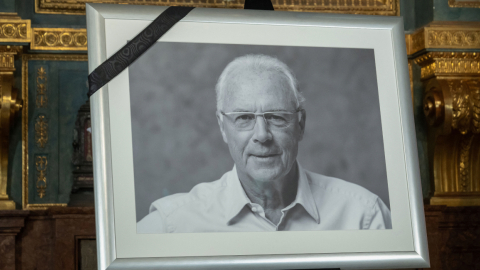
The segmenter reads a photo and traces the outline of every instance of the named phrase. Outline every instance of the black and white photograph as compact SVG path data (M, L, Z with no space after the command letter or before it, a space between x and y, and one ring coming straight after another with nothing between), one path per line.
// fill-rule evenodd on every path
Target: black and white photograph
M373 49L168 42L158 42L129 67L130 96L136 219L138 234L231 232L312 231L331 230L379 230L392 229L390 203L374 53Z

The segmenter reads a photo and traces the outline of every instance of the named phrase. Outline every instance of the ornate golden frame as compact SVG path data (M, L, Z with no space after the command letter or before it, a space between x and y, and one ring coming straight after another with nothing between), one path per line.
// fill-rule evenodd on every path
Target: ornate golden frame
M88 61L87 55L78 55L56 54L24 54L22 57L22 98L24 103L22 113L22 208L25 210L42 210L54 206L67 206L67 204L61 203L37 204L32 204L28 202L28 177L29 173L28 158L28 102L29 104L28 95L28 61L31 60L65 61Z
M453 0L449 0L448 3L450 7L470 8L480 8L480 1L471 1Z
M371 15L382 15L399 16L400 12L400 0L271 0L275 10L292 11L338 13L364 14ZM45 14L85 15L85 3L110 3L121 4L144 5L179 6L187 6L216 8L226 8L241 9L244 5L244 0L153 0L149 1L141 0L35 0L35 12Z

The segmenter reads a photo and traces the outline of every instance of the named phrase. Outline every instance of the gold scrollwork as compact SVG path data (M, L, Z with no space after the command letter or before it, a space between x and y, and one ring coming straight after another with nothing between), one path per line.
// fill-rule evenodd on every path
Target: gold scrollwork
M448 80L447 82L452 98L452 127L459 130L461 134L466 134L470 131L474 133L480 133L480 86L478 80Z
M474 205L480 205L480 159L478 153L480 153L480 83L479 76L463 78L458 76L441 76L427 80L424 103L425 113L430 126L429 130L432 140L433 165L431 174L434 178L435 192L429 203L436 205L463 206Z
M440 127L438 134L448 135L452 130L457 130L460 134L465 135L469 133L480 134L480 84L479 80L473 79L464 79L458 78L444 79L429 79L426 88L427 88L424 100L424 111L428 122L431 126Z
M370 15L388 15L392 16L399 15L399 0L311 0L307 1L291 0L271 0L275 10L317 12L340 13L367 14ZM60 14L85 15L85 2L100 3L112 3L121 4L144 5L177 6L187 6L217 8L228 8L241 9L244 5L244 0L168 0L156 1L134 0L39 0L35 0L35 13Z
M11 19L3 19L5 18L0 19L0 42L30 42L31 36L31 28L30 24L31 24L30 20L22 20L16 16Z
M35 123L35 139L36 145L40 148L45 148L46 145L48 141L48 124L44 115L39 115Z
M46 70L43 66L39 68L38 68L37 72L36 85L37 89L36 96L36 104L37 108L43 108L47 106L48 99L47 96L47 89L46 85L47 81L46 74Z
M55 28L33 28L33 36L31 44L31 50L63 50L86 51L87 49L87 38L86 29Z
M47 166L48 162L47 160L47 156L36 156L35 162L37 174L36 186L38 195L41 199L42 198L46 195L47 179Z

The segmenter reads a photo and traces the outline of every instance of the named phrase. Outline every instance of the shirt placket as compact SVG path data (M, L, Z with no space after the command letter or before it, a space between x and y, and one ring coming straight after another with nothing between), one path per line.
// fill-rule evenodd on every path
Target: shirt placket
M275 224L268 219L265 215L265 212L262 206L259 205L254 203L250 203L249 205L252 212L256 215L260 217L261 217L262 221L266 222L272 230L277 231L281 231L284 226L282 224L287 213L289 209L290 209L295 205L293 204L292 204L281 210L282 214L282 215L278 224Z

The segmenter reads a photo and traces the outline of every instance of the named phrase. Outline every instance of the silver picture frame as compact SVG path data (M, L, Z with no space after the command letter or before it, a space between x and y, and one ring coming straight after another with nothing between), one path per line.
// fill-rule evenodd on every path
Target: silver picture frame
M283 269L331 268L354 269L409 268L429 268L429 259L418 160L416 140L410 89L403 21L401 17L381 17L371 16L243 10L212 9L196 8L179 23L206 23L240 27L244 25L252 26L263 25L281 27L295 27L331 29L349 29L349 31L380 31L389 39L387 43L393 53L391 59L394 82L396 89L388 97L397 102L396 115L387 115L382 112L382 118L392 117L394 123L400 123L395 128L400 131L399 138L402 143L398 158L404 162L402 166L398 165L396 169L402 171L405 190L400 196L407 202L400 218L407 218L412 247L404 250L387 249L374 252L344 252L340 251L319 253L309 252L281 254L253 254L198 256L186 253L182 256L145 256L129 255L122 233L127 230L119 221L118 212L121 206L116 204L115 197L121 196L115 191L120 184L116 182L114 160L112 136L115 132L112 121L117 121L112 111L112 96L118 90L109 83L90 97L91 110L94 177L98 265L98 269ZM151 22L168 7L137 6L94 4L87 4L88 56L90 73L112 54L108 52L109 26L118 21L140 21ZM142 246L143 239L129 241L132 247ZM169 31L184 31L174 27Z

